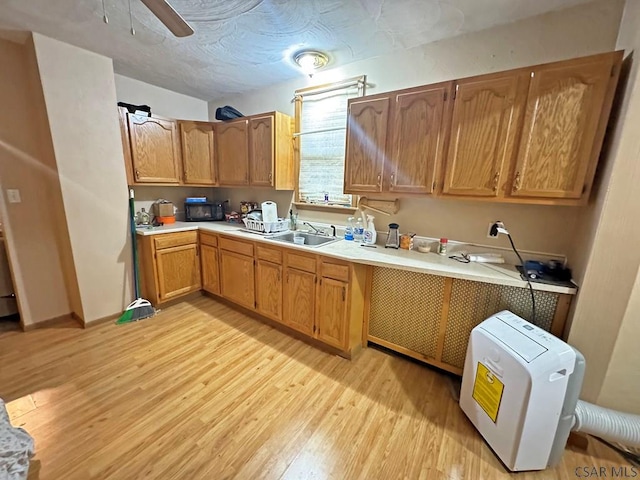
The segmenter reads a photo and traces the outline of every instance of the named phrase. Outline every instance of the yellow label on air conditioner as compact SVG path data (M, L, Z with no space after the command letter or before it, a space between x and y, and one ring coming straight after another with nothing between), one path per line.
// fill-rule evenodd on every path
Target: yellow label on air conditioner
M504 388L504 384L482 363L478 362L472 397L488 415L494 423L496 422Z

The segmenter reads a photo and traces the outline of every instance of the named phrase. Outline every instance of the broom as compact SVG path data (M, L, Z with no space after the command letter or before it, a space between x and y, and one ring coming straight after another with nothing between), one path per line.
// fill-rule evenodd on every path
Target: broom
M134 283L134 291L136 300L129 304L121 316L116 322L116 324L122 324L136 321L148 318L154 316L156 312L154 308L148 300L141 298L140 294L139 279L139 273L135 218L134 191L130 189L129 207L130 225L130 231L132 239L133 261Z

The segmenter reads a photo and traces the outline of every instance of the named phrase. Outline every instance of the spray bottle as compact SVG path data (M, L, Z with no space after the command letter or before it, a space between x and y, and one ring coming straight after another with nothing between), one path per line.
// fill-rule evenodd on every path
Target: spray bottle
M364 244L371 245L376 244L377 234L374 223L374 219L375 217L371 215L367 215L367 226L364 232Z

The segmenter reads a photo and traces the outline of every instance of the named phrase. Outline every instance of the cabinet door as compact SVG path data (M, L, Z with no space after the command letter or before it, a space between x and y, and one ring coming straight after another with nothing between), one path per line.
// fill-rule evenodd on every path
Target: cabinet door
M596 142L598 126L606 95L613 64L613 55L597 57L588 62L578 61L539 67L533 71L527 102L522 135L510 195L552 198L581 198L592 157L599 155L600 141Z
M219 183L221 186L228 185L249 185L249 177L248 121L247 119L234 122L216 124L218 171Z
M139 183L178 183L180 178L178 165L179 161L179 152L176 128L176 123L172 121L134 115L128 115L134 180Z
M258 312L270 318L280 321L282 320L283 292L282 283L282 266L277 264L262 260L258 260L256 267L256 286L257 292L256 301L257 305L256 307Z
M316 305L316 274L291 268L287 268L286 273L286 279L284 287L284 305L283 320L288 326L312 337L313 333Z
M318 314L316 320L316 335L318 339L328 344L343 350L347 349L347 297L348 285L346 282L334 280L329 278L322 278L319 289L318 310Z
M273 178L275 158L274 151L274 119L272 115L250 118L249 129L250 177L251 186L274 186Z
M443 127L444 123L445 103L451 83L429 86L416 91L398 94L395 99L393 114L393 124L391 142L391 162L388 180L388 190L392 192L415 193L432 193L434 186L436 165L440 164L443 150L444 134Z
M215 185L216 179L214 157L214 129L213 124L201 122L179 122L182 144L182 159L183 165L184 183L191 184L196 184Z
M223 296L234 302L251 309L255 309L255 288L254 259L251 257L224 250L220 250L220 261L221 291Z
M503 76L488 76L456 82L451 131L445 170L443 193L451 195L494 197L500 194L499 189L503 172L507 173L515 154L515 142L526 96L526 86L529 78L524 73L514 73Z
M347 123L344 191L348 193L369 192L382 192L382 177L387 144L387 128L389 109L389 97L374 99L364 99L350 100Z
M220 276L218 260L218 248L205 244L201 244L201 260L202 282L202 288L208 292L219 295L220 293Z
M198 246L195 244L189 244L158 250L156 251L159 297L160 301L168 300L201 289L200 266L200 261L198 251Z

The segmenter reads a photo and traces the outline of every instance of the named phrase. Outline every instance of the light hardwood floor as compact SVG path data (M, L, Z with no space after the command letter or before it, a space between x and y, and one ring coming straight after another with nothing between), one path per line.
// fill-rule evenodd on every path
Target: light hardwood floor
M154 318L127 325L104 324L84 330L74 327L0 333L0 396L8 403L14 425L24 427L35 439L37 451L29 478L72 480L95 478L124 479L258 479L496 479L510 477L453 400L455 377L370 347L352 361L325 353L204 296L166 309ZM519 479L576 479L575 468L626 465L615 453L591 438L587 452L567 449L560 467L542 472L518 474Z

